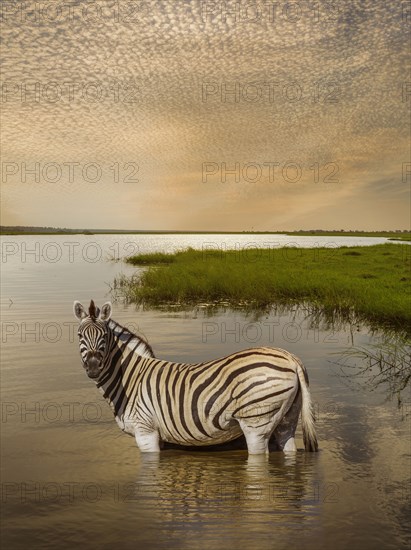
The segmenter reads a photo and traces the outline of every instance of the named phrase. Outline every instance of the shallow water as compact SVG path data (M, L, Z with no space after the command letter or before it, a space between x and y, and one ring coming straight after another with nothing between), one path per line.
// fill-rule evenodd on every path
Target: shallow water
M222 308L209 315L201 307L185 312L154 311L116 303L113 317L119 322L142 332L153 346L156 356L176 361L194 362L218 357L240 349L263 345L285 348L301 357L308 369L321 450L318 454L304 453L300 429L296 434L299 451L293 459L275 451L267 460L248 456L244 450L206 452L163 450L159 457L141 456L132 438L123 434L116 425L109 408L80 366L72 304L74 298L86 303L92 296L98 304L110 298L111 283L118 273L130 274L137 270L120 262L103 261L110 254L129 255L132 243L140 251L169 250L189 246L201 247L203 242L248 244L251 237L243 236L64 236L2 237L2 244L14 242L18 249L8 248L2 264L2 459L1 463L3 511L2 540L5 548L112 548L120 539L122 548L156 548L197 549L214 548L275 549L289 548L343 549L408 548L410 421L410 389L404 391L400 408L384 386L370 393L364 386L368 378L344 377L338 362L339 353L353 345L368 345L378 339L362 327L319 328L311 324L307 310L268 310L257 316ZM50 262L52 251L63 252L59 260ZM99 246L102 259L89 261ZM68 242L78 243L70 257Z

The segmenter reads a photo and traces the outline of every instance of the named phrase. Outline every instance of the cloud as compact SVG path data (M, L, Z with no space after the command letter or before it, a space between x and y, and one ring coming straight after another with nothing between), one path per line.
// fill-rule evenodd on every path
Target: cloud
M401 3L393 5L379 0L343 0L336 9L321 1L316 11L309 2L290 9L287 2L276 2L277 8L255 4L259 11L240 3L240 11L225 15L223 2L157 2L123 3L118 13L115 2L97 3L103 11L85 11L82 3L75 4L72 19L65 10L54 23L52 9L35 22L17 12L9 14L3 26L4 43L2 140L3 162L26 166L77 163L80 167L97 162L103 171L98 185L92 184L79 172L73 182L65 175L58 182L22 182L19 174L3 182L3 196L8 200L2 223L101 227L100 211L110 211L111 227L138 229L250 229L332 227L333 219L339 228L408 228L406 181L402 183L402 165L409 161L409 120L410 98L407 92L408 36ZM240 182L203 181L203 164L216 163L219 168L241 166ZM251 163L263 168L268 163L279 163L276 185L265 176L254 184L243 177L243 168ZM303 174L295 186L281 175L288 162L299 165ZM325 184L331 165L337 165L339 184ZM124 183L137 165L139 182ZM27 2L27 14L38 3ZM64 197L64 207L55 206ZM229 12L236 4L228 3Z

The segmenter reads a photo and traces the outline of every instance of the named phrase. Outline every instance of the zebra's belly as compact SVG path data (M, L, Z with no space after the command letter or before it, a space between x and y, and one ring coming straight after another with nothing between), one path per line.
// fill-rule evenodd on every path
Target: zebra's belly
M242 435L242 431L239 425L236 423L222 430L218 430L208 431L209 436L196 434L195 438L185 433L183 437L176 434L172 434L160 427L159 431L161 440L170 443L186 446L204 446L215 445L232 441L236 439Z
M192 437L187 433L182 434L176 433L171 433L165 426L161 426L159 422L155 420L152 427L153 430L157 429L161 440L166 442L184 446L206 446L224 443L232 441L236 439L242 435L242 431L237 422L229 422L224 428L219 430L214 427L207 427L208 436L197 433ZM135 418L127 417L120 418L116 417L116 420L120 428L127 434L134 436L138 423Z

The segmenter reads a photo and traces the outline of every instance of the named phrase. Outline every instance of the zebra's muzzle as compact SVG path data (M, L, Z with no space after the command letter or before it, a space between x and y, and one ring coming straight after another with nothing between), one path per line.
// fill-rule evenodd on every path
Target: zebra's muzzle
M103 357L100 352L88 352L87 357L85 363L85 369L87 374L89 378L98 378L100 374L102 367L102 361Z

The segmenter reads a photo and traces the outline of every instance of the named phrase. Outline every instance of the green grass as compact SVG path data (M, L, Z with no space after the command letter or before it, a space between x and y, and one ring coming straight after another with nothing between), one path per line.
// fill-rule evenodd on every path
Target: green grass
M394 240L411 241L411 232L403 233L398 233L394 231L376 231L372 232L362 231L296 231L294 232L287 232L286 235L305 236L331 236L354 237L381 237L386 238L390 240Z
M411 278L411 246L398 244L385 244L367 247L354 247L303 249L297 248L236 250L223 252L216 250L198 251L190 249L172 254L147 254L130 258L128 262L134 265L148 266L139 276L117 282L129 300L154 306L175 303L186 304L227 302L232 305L248 303L256 307L263 307L273 304L292 305L311 304L325 314L337 314L350 319L354 313L358 321L365 321L374 326L385 326L397 329L410 330L411 314L410 286Z
M411 235L403 235L405 236L401 236L389 238L389 240L394 241L411 241Z
M132 257L127 260L127 262L132 264L142 266L149 265L168 264L176 262L176 254L172 254L157 252L158 253L141 254L137 256Z

